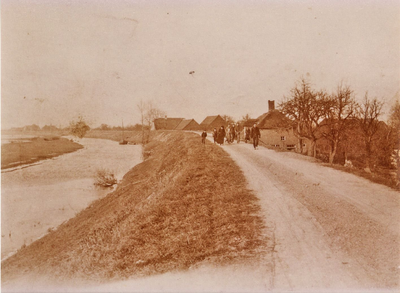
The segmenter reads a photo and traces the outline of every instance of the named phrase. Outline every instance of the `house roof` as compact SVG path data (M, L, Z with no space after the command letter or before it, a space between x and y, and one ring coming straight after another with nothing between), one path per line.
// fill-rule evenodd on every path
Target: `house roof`
M258 122L258 119L248 119L247 121L243 122L243 127L252 127L254 124Z
M182 130L189 124L191 120L189 119L183 119L176 127L175 129L178 130Z
M183 119L184 118L159 118L154 120L155 128L157 129L174 130L177 126Z
M212 123L219 115L215 115L217 116L208 116L199 124L202 125L208 125Z
M199 124L193 119L183 119L176 127L175 129L178 130L184 130L188 127L191 128L195 127L195 128L199 127Z
M261 129L266 129L285 128L289 128L293 126L293 121L286 117L283 113L278 110L272 110L268 112L263 114L257 118L258 122L258 127Z

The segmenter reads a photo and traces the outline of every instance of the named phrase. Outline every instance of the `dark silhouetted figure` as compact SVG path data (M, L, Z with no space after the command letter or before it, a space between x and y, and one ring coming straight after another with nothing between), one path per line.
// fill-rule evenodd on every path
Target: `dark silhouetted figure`
M207 136L207 132L205 131L203 131L202 135L201 133L202 140L202 144L205 144L205 141Z
M253 143L254 149L257 149L259 141L259 139L261 136L260 131L257 125L258 124L254 124L251 130L251 133L250 133L253 140Z
M218 132L216 128L214 128L213 132L212 136L213 134L214 144L217 142Z

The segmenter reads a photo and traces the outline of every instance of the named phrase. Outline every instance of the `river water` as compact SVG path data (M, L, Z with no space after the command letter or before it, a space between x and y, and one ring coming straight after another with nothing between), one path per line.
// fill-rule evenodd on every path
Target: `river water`
M3 170L1 176L1 256L2 260L12 254L23 245L28 245L65 221L73 217L80 211L85 208L93 201L103 197L113 190L109 188L107 189L93 186L96 170L103 168L113 171L119 181L135 164L141 163L141 147L134 145L120 145L115 141L99 139L82 138L79 142L85 147L75 152L39 162L29 166L25 166L12 170Z
M13 142L14 141L21 142L25 142L30 141L28 140L37 136L25 134L2 134L1 137L1 145Z

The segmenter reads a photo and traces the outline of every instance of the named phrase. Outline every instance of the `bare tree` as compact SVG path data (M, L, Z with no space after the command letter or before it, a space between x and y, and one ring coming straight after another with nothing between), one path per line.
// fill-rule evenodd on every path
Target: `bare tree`
M234 121L233 117L226 115L222 115L221 117L229 124L233 124L235 123L235 119Z
M249 114L247 114L241 117L243 118L241 119L243 122L247 122L247 121L252 119Z
M140 115L141 122L142 140L142 145L146 144L145 143L144 128L145 114L146 110L146 106L142 99L137 105Z
M320 132L320 124L323 113L322 101L326 98L326 93L322 91L316 92L312 89L310 83L303 78L302 77L300 84L291 89L291 94L290 98L286 98L279 106L282 112L296 123L296 127L294 130L294 134L298 137L300 146L300 152L303 153L303 146L302 139L308 139L311 141L311 147L310 152L315 158L316 154L316 142L321 137Z
M165 117L166 115L166 113L158 108L154 105L153 101L149 101L146 105L146 111L144 119L148 127L151 129L155 119Z
M395 154L397 166L397 182L400 182L400 130L400 105L399 100L396 100L396 103L391 107L389 119L389 125L393 130L395 133L394 138L395 136L395 145L397 146L393 147L396 149Z
M322 136L330 142L329 163L332 164L337 152L339 142L343 139L346 129L352 124L348 121L355 117L356 109L356 103L352 91L349 86L343 86L341 83L337 88L336 92L331 95L325 96L321 101L324 120L320 123Z
M377 98L371 99L368 97L368 93L366 93L363 100L362 104L358 105L358 112L359 124L363 134L365 146L366 158L365 162L367 170L370 170L371 166L371 162L373 151L373 141L377 139L377 133L379 129L379 118L382 113L382 108L384 103L377 100Z
M144 144L148 142L149 141L150 131L152 127L152 123L154 123L154 120L158 118L164 117L166 114L165 112L157 108L152 101L144 102L141 99L139 103L137 106L139 110L141 118L142 132L142 144ZM145 135L145 127L147 130L147 135Z

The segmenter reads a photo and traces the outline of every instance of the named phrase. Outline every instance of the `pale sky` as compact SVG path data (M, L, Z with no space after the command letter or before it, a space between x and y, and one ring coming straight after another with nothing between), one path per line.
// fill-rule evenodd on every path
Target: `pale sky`
M95 128L103 123L112 125L133 124L140 122L137 106L140 100L151 100L170 117L193 118L200 123L207 115L226 114L238 119L247 113L254 118L267 111L268 100L275 100L277 105L302 76L308 77L316 89L325 89L331 93L340 82L350 85L360 100L368 90L369 95L386 101L386 112L399 94L400 86L400 1L227 1L137 1L133 0L99 1L28 1L2 0L1 5L1 63L1 95L2 129L31 124L65 126L80 114Z

